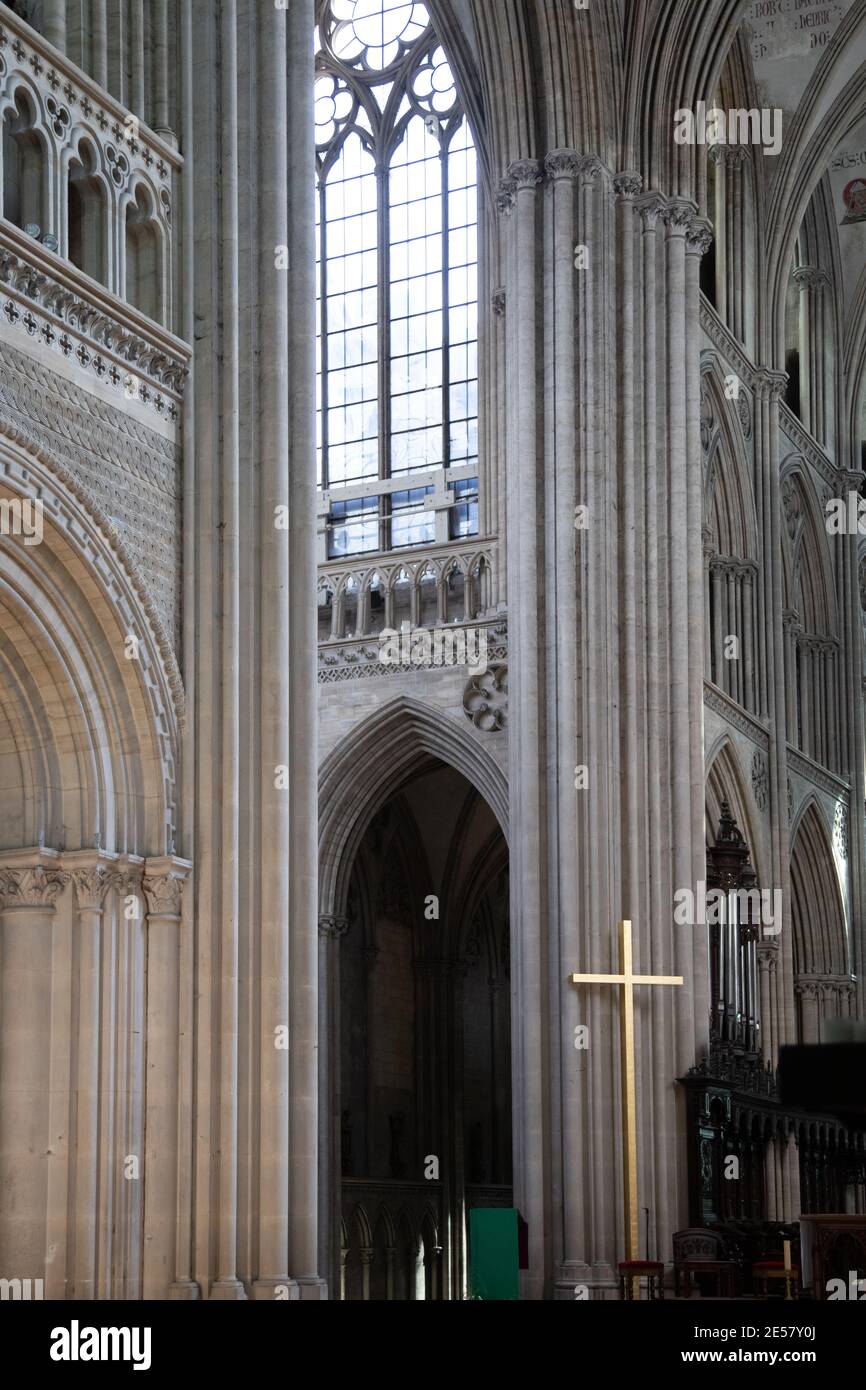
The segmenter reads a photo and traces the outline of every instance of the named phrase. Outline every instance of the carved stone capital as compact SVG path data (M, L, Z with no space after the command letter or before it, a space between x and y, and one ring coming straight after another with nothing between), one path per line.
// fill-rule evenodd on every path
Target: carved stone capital
M687 227L686 236L686 246L687 254L702 257L708 252L712 245L714 238L712 223L707 219L695 217Z
M664 216L670 235L687 237L697 220L697 207L691 200L682 198L673 198L668 201Z
M513 162L509 167L507 173L507 178L515 194L528 189L536 189L544 181L544 165L541 161L532 159L524 159Z
M90 865L72 869L71 876L75 892L78 911L101 911L105 897L110 887L119 881L119 875L113 866L101 863L97 863Z
M593 184L600 175L603 180L609 184L611 180L611 175L610 171L601 159L594 155L586 155L581 157L579 175L581 186L588 186Z
M641 192L643 185L643 180L641 175L635 171L626 170L616 174L613 181L614 191L618 198L625 199L635 199Z
M830 285L830 278L827 272L819 268L807 266L799 266L793 269L792 276L794 282L801 291L808 292L821 292Z
M318 920L318 931L320 936L330 941L337 941L346 936L350 925L348 919L332 915L321 915Z
M667 207L667 201L657 192L650 191L638 196L635 201L635 207L641 218L644 232L655 231L659 223L664 217Z
M733 173L739 172L745 163L751 160L751 154L749 148L743 145L728 145L723 147L723 157L726 168Z
M756 957L760 972L770 975L776 975L778 963L778 946L774 943L759 943L756 947Z
M492 311L495 317L500 319L504 317L506 312L507 300L506 290L503 288L498 288L493 293L491 300Z
M150 859L146 862L142 885L147 905L149 918L166 918L179 919L181 914L183 887L190 874L191 866L188 862L167 856L161 859Z
M576 178L581 171L584 157L571 149L558 149L548 153L544 161L544 171L548 178L553 181Z
M57 869L38 864L29 868L0 867L0 912L18 908L40 909L53 912L57 900L69 881L69 875Z
M753 374L752 383L756 399L777 403L783 398L788 379L786 373L764 368L757 368Z

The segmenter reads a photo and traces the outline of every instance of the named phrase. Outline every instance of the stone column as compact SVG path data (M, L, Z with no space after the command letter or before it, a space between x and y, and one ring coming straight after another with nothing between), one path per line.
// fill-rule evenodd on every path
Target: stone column
M771 1061L775 1067L777 1052L777 1021L775 1015L775 993L774 986L778 957L778 948L775 942L766 942L757 944L756 951L759 974L759 986L762 1052L765 1061Z
M58 855L39 850L17 856L17 864L4 855L0 863L0 1134L0 1245L3 1278L44 1279L46 1272L46 1245L50 1135L52 946L52 928L56 904L69 878L58 869Z
M801 1034L800 1041L804 1044L817 1044L819 1039L818 982L800 980L795 985L795 992L800 1001L801 1015Z
M793 279L799 290L800 415L803 424L821 445L826 446L828 419L833 412L828 407L826 384L826 355L827 349L824 307L824 292L829 283L829 277L826 272L812 266L799 266L793 270Z
M744 177L748 153L744 146L722 147L726 174L726 188L725 209L726 216L725 257L725 321L738 342L745 342L746 316L746 288L748 276L743 273L743 266L748 263L748 249L746 245Z
M794 610L786 609L783 613L783 621L785 637L785 669L787 698L786 703L786 727L789 741L796 746L798 741L797 735L798 725L798 700L796 654L799 629L798 616Z
M147 905L146 929L147 981L144 1174L145 1178L143 1289L144 1299L167 1299L175 1281L178 1158L179 1000L181 912L183 887L192 865L171 856L146 861L143 888Z
M286 272L275 269L274 247L288 244L288 135L286 45L286 13L271 6L261 8L258 28L259 98L268 116L268 135L259 148L260 202L259 281L263 291L260 315L261 355L259 377L261 497L261 619L265 657L260 690L262 826L268 828L261 838L260 1017L259 1226L259 1266L254 1287L255 1299L268 1299L289 1282L289 1046L276 1047L276 1028L289 1029L290 791L275 787L274 768L291 764L288 745L291 714L289 704L289 532L274 525L277 509L289 506L289 420L285 397L289 358L288 296L285 291Z
M145 40L144 17L144 0L129 0L130 28L129 26L130 68L129 104L132 112L142 120L147 120L145 101Z
M75 1097L75 1156L73 1288L75 1299L90 1300L98 1297L97 1280L98 1173L100 1136L100 1094L104 1081L100 1065L100 1044L104 1013L101 976L103 909L104 898L114 876L111 870L113 858L103 862L99 852L65 855L64 864L71 869L76 902L78 1032L77 1041L77 1075Z
M319 1195L319 1268L334 1290L340 1287L342 1144L341 1123L340 963L342 943L349 929L348 919L325 914L319 918Z
M221 437L218 444L221 520L221 619L220 632L221 720L214 732L221 746L221 775L219 871L221 913L219 919L219 1021L220 1079L216 1105L218 1113L218 1277L210 1291L211 1299L236 1300L246 1296L237 1274L238 1248L238 1149L239 951L240 683L240 417L239 234L238 33L236 0L220 0L219 21L220 67L220 136L219 215L221 258L220 286L222 347L219 381L221 409Z
M765 580L764 584L767 679L771 731L770 752L770 814L772 883L766 886L781 891L783 912L779 962L779 992L780 1004L778 1046L792 1041L796 1034L793 987L793 953L790 893L790 854L787 803L787 699L784 654L782 540L783 515L779 474L779 406L786 380L783 373L761 369L755 372L755 446L756 476L761 497L762 550Z
M710 581L713 598L713 614L712 645L714 657L713 679L715 684L725 690L724 635L724 628L722 607L724 566L720 557L714 556L710 564Z
M290 843L290 1112L289 1227L290 1268L304 1298L327 1298L327 1287L318 1276L318 991L318 833L317 812L318 773L316 574L315 375L315 175L312 36L315 20L312 0L293 0L288 13L287 34L288 68L287 91L288 123L292 138L289 166L289 238L294 259L289 284L290 533L289 540L290 644L289 648L290 762L292 777Z
M93 78L103 89L108 90L108 43L107 0L91 0L91 54L90 71Z
M42 13L42 31L46 40L62 52L66 50L66 0L43 0Z
M743 703L750 712L755 712L757 705L755 694L754 655L754 589L755 565L748 562L742 566L742 603L743 617L742 650L744 680Z
M790 1222L798 1220L801 1210L800 1175L799 1152L795 1130L791 1129L787 1137L786 1150L786 1166L787 1170L786 1185L786 1191L788 1206L785 1219Z
M540 638L536 588L539 536L536 427L538 417L536 339L537 313L537 221L544 167L537 160L523 160L511 165L502 197L508 208L509 313L506 320L510 407L507 422L508 592L521 598L509 613L509 641L512 652L511 707L514 711L509 734L511 815L525 830L512 847L510 874L515 950L513 961L516 994L521 1003L522 1025L513 1038L514 1200L529 1225L529 1270L521 1275L524 1295L540 1299L544 1281L544 1220L542 1023L541 1002L542 867L538 751Z
M764 1147L765 1199L768 1220L778 1220L777 1207L775 1139L771 1137Z
M152 0L153 22L153 127L155 132L172 144L176 144L176 137L171 125L169 102L170 81L169 70L171 51L169 43L168 0Z
M107 17L107 63L109 92L124 107L130 107L128 96L128 24L127 9L122 0L109 0L109 9Z

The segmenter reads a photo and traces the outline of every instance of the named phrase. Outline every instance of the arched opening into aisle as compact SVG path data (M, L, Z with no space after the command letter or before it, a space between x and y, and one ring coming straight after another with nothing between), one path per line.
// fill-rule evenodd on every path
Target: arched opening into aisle
M325 1231L335 1295L351 1301L460 1299L468 1291L470 1210L512 1206L511 975L507 842L498 813L495 778L483 794L485 753L455 724L404 699L375 719L400 726L384 751L367 763L365 725L356 736L355 774L342 799L342 817L328 815L328 790L343 759L328 760L323 781L323 903L327 906L320 1044L323 1058L322 1103L330 1122L322 1136ZM329 830L342 836L339 859L327 845ZM470 781L472 757L481 761Z

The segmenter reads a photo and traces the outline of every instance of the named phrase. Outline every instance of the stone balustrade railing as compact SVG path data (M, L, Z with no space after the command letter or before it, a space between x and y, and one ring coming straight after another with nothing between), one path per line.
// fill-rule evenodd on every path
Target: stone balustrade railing
M385 629L398 630L405 621L413 628L431 628L495 617L491 612L492 579L497 561L497 545L493 539L474 539L406 551L352 557L326 562L319 569L319 641L332 643L375 636Z
M0 340L40 358L58 372L137 413L147 423L178 421L190 354L188 346L10 223L0 220Z

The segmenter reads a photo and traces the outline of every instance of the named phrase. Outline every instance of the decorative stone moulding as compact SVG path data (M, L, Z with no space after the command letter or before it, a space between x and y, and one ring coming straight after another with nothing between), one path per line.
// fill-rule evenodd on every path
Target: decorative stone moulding
M185 383L189 373L190 350L185 344L78 271L9 223L0 225L0 313L2 321L21 332L23 348L28 337L69 361L74 361L83 372L117 391L119 400L138 400L156 415L175 422L179 417Z
M465 687L463 703L465 713L477 729L483 732L497 732L503 730L507 722L508 667L506 663L492 664L484 673L472 678Z
M429 662L412 661L406 664L383 662L377 638L369 637L355 641L346 641L340 645L320 644L318 678L319 684L334 684L356 679L386 676L391 677L419 670L465 672L465 666L457 664L451 666L437 662L433 656ZM493 622L480 620L461 626L475 629L486 628L488 659L492 662L506 662L508 655L507 622L502 614ZM438 629L428 627L412 630L433 635ZM460 630L456 625L449 625L446 631L453 633Z

